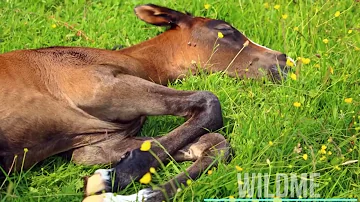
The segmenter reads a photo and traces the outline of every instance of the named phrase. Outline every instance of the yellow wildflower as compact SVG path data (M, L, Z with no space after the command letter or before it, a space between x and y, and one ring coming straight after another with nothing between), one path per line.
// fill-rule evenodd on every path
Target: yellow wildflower
M149 173L154 173L152 174L156 173L156 171L154 167L150 167L149 171L151 172Z
M218 32L218 38L223 38L225 36L220 32Z
M330 66L329 71L332 75L333 73L334 75L334 71L332 67L331 68Z
M343 100L347 103L352 103L353 99L351 98L346 98Z
M320 159L320 161L322 161L326 160L326 156L322 156Z
M351 30L348 30L348 34L351 34L353 30L349 29Z
M309 64L310 63L310 59L308 58L301 58L302 63L305 64Z
M269 8L269 3L267 2L262 5L266 8Z
M295 31L299 31L299 27L294 27L293 30Z
M294 102L293 105L295 107L300 107L301 105L301 103L299 102Z
M327 153L329 156L333 154L332 153L331 151L327 151L329 152Z
M280 4L279 6L278 4L274 6L274 9L278 10L280 8Z
M191 179L188 179L186 182L187 185L190 185L192 183Z
M204 8L207 10L212 6L209 4L204 4Z
M286 62L286 66L291 67L295 66L294 65L293 61L288 58Z
M341 13L339 12L341 11L335 11L337 12L333 15L336 17L339 17Z
M229 196L229 199L234 199L234 196Z
M149 151L151 147L151 142L149 140L145 140L147 141L144 141L140 148L141 151Z
M282 20L283 18L284 20L288 18L288 15L287 14L283 14L282 16Z
M341 170L341 169L337 164L334 168L337 170Z
M52 28L56 28L58 26L56 24L52 24L51 26Z
M305 160L309 159L308 158L308 155L306 154L305 154L301 157Z
M214 172L212 170L208 170L208 175L210 175Z
M243 168L237 165L235 167L237 171L241 172L242 170L243 172Z
M290 77L292 80L297 80L297 78L296 74L292 73L291 72Z
M322 150L326 150L327 148L327 146L326 145L322 145L321 148Z
M152 178L150 173L148 171L139 181L140 183L145 184L149 184L151 182Z
M324 40L323 38L323 43L327 44L329 41L329 40L325 38Z
M270 140L268 144L271 146L273 146L273 142L271 141Z

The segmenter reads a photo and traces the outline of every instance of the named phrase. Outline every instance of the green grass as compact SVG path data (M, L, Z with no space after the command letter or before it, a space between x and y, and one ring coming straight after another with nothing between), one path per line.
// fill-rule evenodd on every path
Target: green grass
M169 86L177 89L192 90L208 90L214 92L221 101L225 125L221 132L229 141L235 152L229 164L221 163L210 175L204 174L196 181L176 195L174 201L200 201L204 198L227 198L231 196L238 197L237 175L236 164L243 169L242 173L270 173L270 192L275 193L274 173L302 173L319 172L321 176L315 180L320 185L316 192L323 198L337 197L348 198L354 197L360 199L360 163L341 165L346 161L359 159L360 113L360 4L353 0L333 1L268 1L269 8L265 7L262 0L257 1L171 0L167 1L153 0L152 3L159 4L197 15L226 20L256 42L286 53L293 58L302 57L311 59L309 64L300 64L293 70L297 75L297 81L289 79L279 84L275 84L268 81L236 80L220 74L202 75L175 82ZM129 46L153 37L165 29L145 24L137 19L133 12L134 6L148 1L94 1L72 0L24 1L2 0L0 4L0 53L20 49L59 45L110 48L117 44ZM82 176L91 174L100 166L79 166L59 157L52 157L28 171L9 175L0 189L0 201L79 201L82 197ZM182 123L181 119L170 117L150 117L142 131L142 135L153 136L166 133ZM155 182L162 182L179 172L190 163L177 164L170 163L154 178ZM118 193L131 194L142 187L137 182ZM294 149L299 144L303 150L297 154ZM325 155L321 154L322 145L327 146ZM345 103L344 98L353 98L352 103ZM212 5L208 11L203 8L206 3ZM297 108L293 106L293 102L300 102L301 106ZM341 11L340 16L334 17L335 11ZM288 14L288 19L282 19L282 14ZM274 9L275 4L281 5L278 10ZM323 43L323 39L329 39L328 44ZM305 161L304 154L309 155ZM298 27L298 31L294 31L294 27Z

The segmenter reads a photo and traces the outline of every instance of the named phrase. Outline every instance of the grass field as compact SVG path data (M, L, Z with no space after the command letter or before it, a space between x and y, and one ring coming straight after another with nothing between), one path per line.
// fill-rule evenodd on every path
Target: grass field
M270 173L270 192L275 193L275 173L321 173L316 181L319 185L316 191L322 198L356 198L360 201L360 162L348 163L360 158L360 21L360 2L352 0L332 1L321 0L317 1L303 0L291 1L201 0L172 0L166 1L154 0L150 2L198 15L225 20L241 31L255 42L286 53L293 58L298 60L298 65L293 70L293 76L282 83L276 84L269 81L238 80L219 74L193 76L171 84L172 88L188 90L208 90L214 92L219 98L222 104L225 127L220 131L230 142L235 153L229 163L223 163L204 174L175 196L174 201L201 201L205 198L224 198L239 197L237 173ZM17 49L36 48L48 46L86 46L110 49L117 44L130 46L155 36L165 29L145 24L136 18L132 11L137 4L150 3L147 1L123 1L119 0L99 1L68 0L26 1L0 0L0 53ZM6 178L5 182L0 181L0 201L78 201L82 199L83 176L91 174L100 167L79 166L59 157L52 157L28 171L12 174ZM150 117L140 135L154 136L166 133L182 123L182 119L171 117ZM188 163L170 163L154 177L154 184L163 182L181 171ZM143 186L135 182L119 194L131 194Z

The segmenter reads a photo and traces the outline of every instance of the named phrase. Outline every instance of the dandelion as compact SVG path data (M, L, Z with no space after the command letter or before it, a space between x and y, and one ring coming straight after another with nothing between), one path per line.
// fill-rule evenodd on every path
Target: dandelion
M271 141L270 140L268 144L270 145L268 146L273 146L273 142Z
M332 153L331 151L327 151L329 152L327 153L329 156L333 154Z
M333 73L334 75L334 71L332 67L331 68L330 66L329 71L332 75Z
M288 18L288 15L287 14L283 14L282 16L282 20L283 18L284 20Z
M339 17L341 13L339 12L341 11L336 11L334 15L335 17Z
M323 38L323 43L327 44L329 41L329 40L325 38L324 40Z
M294 101L293 106L298 108L299 106L300 108L301 104L300 102L295 102Z
M309 159L308 158L308 155L306 154L305 154L301 157L305 160Z
M268 7L269 9L269 3L267 2L262 5L267 9Z
M299 27L294 27L293 30L295 31L299 31Z
M324 145L322 145L321 148L320 153L322 154L326 154L327 153L326 150L327 147Z
M292 73L291 72L290 78L293 80L297 80L297 78L296 74Z
M218 32L218 38L223 38L225 36L221 33L223 32Z
M279 10L280 6L280 4L279 6L278 4L274 6L274 9Z
M237 165L235 167L237 171L241 172L242 170L243 172L243 168Z
M293 61L288 58L286 62L286 66L291 67L295 66L294 65Z
M212 6L209 4L204 4L204 8L207 10Z
M208 175L210 175L214 172L212 170L208 170L207 174L208 172Z
M343 100L347 103L352 103L353 99L351 98L346 98Z
M349 29L351 30L348 30L348 34L351 34L353 30Z
M305 64L309 64L310 63L310 59L308 58L301 58L302 63Z
M56 24L52 24L51 26L52 28L56 28L58 26Z
M154 173L152 174L156 173L156 171L154 167L150 167L149 171L151 172L149 173Z
M141 151L149 151L151 147L151 142L148 140L147 140L143 142L140 148Z
M189 178L186 182L187 185L191 185L192 183L192 182Z
M315 64L314 67L319 68L320 68L320 64Z
M140 183L145 184L149 184L151 182L152 178L150 173L148 171L139 181Z

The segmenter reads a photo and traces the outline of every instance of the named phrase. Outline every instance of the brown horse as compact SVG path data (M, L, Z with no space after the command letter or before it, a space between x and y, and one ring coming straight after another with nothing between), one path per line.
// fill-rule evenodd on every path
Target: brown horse
M179 91L162 86L185 75L190 71L196 73L199 67L206 71L223 71L231 76L257 78L267 74L276 80L286 75L286 55L255 44L225 21L193 16L159 6L149 4L135 7L135 14L145 22L158 26L170 26L168 30L154 38L134 46L117 51L75 47L55 47L32 50L21 50L0 54L0 165L8 171L21 167L27 168L48 157L62 152L71 151L73 162L84 164L117 164L113 169L99 170L86 181L85 192L85 201L99 201L112 199L116 201L131 200L160 201L172 196L179 186L188 179L194 179L213 163L219 154L224 158L228 155L228 144L224 137L217 133L208 133L222 127L222 115L218 98L210 92ZM159 166L159 161L166 161L170 154L178 161L195 161L186 171L163 185L161 190L144 189L137 194L126 196L115 196L108 194L88 196L95 193L108 192L127 186L133 180L138 180L153 167ZM187 121L167 135L154 138L136 137L147 115L172 115L186 117ZM150 140L153 155L140 147L146 140ZM28 151L22 166L24 147ZM110 179L113 174L115 179L113 184Z

